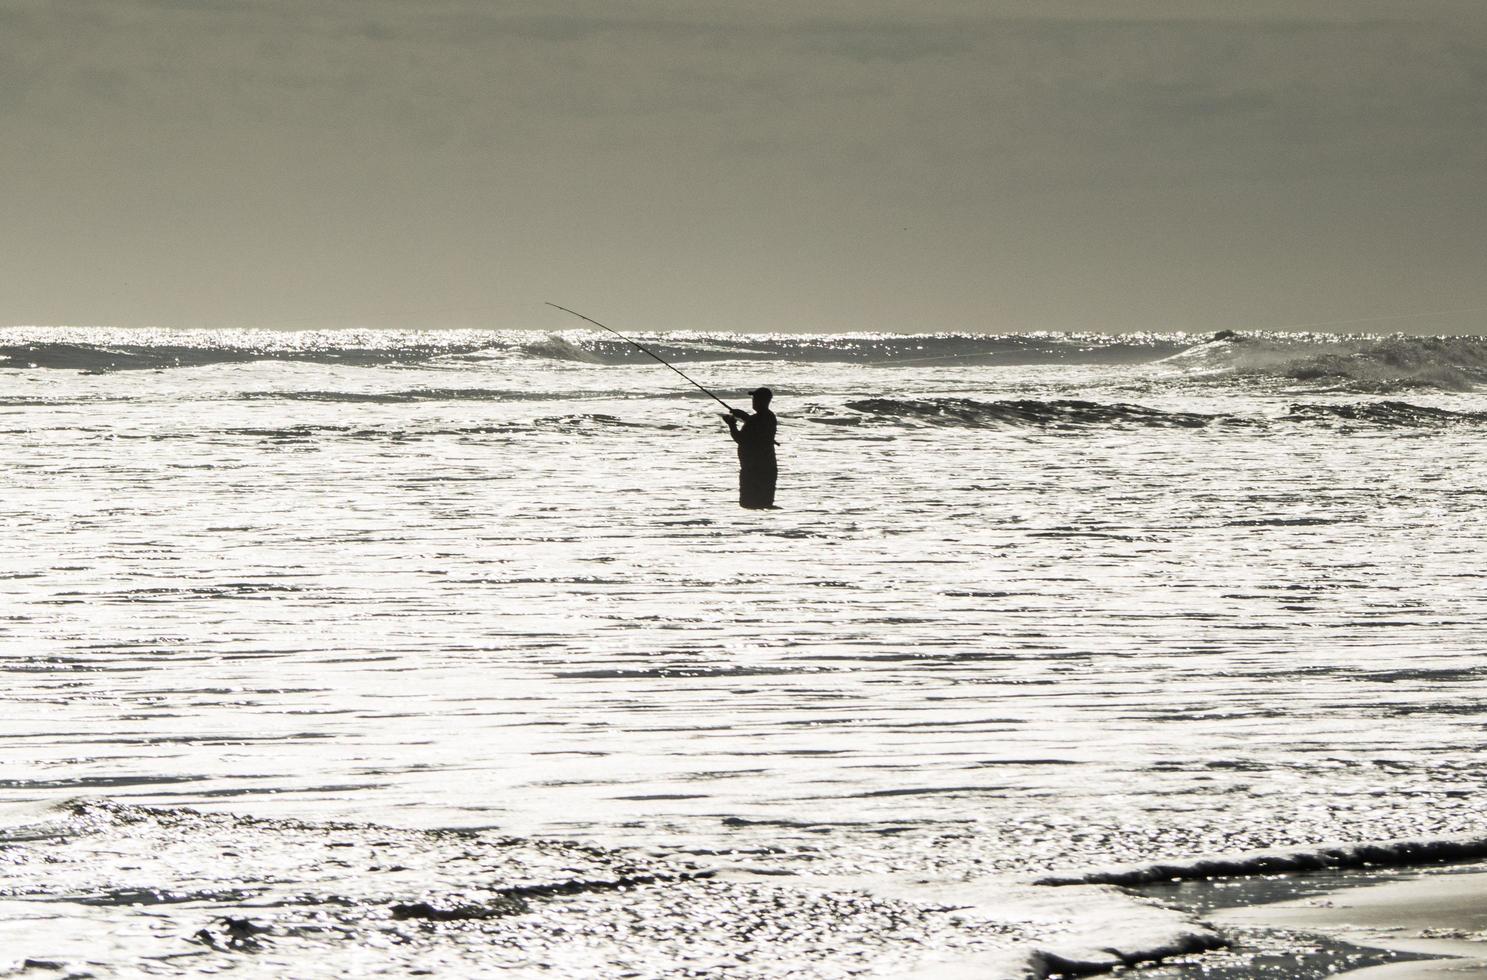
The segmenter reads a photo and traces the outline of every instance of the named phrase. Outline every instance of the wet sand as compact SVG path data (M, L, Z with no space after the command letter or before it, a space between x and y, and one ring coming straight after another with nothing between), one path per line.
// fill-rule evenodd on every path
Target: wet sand
M1371 968L1347 974L1357 980L1458 980L1462 978L1487 976L1487 959L1459 959L1453 958L1392 964Z
M1352 976L1400 980L1431 977L1487 976L1487 871L1470 873L1429 874L1407 880L1364 885L1276 903L1220 910L1208 917L1218 928L1248 927L1311 933L1357 946L1452 958L1374 966L1353 972Z
M1487 977L1487 864L1477 862L1432 867L1339 869L1314 872L1173 881L1134 886L1136 893L1180 908L1221 932L1229 944L1225 949L1194 957L1180 957L1142 973L1149 980L1235 980L1239 978L1272 977L1300 980L1344 975L1362 980L1433 980L1437 978Z

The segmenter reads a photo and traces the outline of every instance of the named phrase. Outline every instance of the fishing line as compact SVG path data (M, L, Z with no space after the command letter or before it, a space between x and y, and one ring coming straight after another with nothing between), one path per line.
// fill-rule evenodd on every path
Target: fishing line
M613 334L670 369L701 391L706 394L732 413L734 409L716 395L688 376L669 362L641 344L625 336L618 331L585 315L551 302L545 304L589 322Z

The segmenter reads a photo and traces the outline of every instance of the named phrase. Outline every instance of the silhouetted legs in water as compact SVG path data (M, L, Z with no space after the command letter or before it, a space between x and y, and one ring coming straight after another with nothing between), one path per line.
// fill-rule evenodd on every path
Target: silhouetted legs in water
M772 459L765 462L749 462L741 459L739 482L739 502L742 507L752 509L764 509L774 507L778 471L776 462Z

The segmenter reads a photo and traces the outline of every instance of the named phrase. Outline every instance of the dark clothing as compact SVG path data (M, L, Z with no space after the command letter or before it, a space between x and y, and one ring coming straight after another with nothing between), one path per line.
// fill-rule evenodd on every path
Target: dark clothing
M763 409L741 421L741 426L731 426L732 437L736 443L740 466L739 503L743 508L773 508L778 470L775 452L775 439L777 428L777 419L773 412Z
M766 463L742 463L739 478L739 501L741 507L752 509L766 509L775 507L774 502L778 472L776 460L771 459Z

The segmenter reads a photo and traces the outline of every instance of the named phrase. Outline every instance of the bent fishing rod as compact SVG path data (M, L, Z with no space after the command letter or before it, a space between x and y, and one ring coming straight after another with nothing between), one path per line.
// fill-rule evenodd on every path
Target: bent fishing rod
M577 317L603 329L613 334L632 346L641 351L673 371L685 380L720 404L732 414L735 410L715 394L701 385L670 363L646 347L604 324L580 313L554 303L549 302L545 304Z

